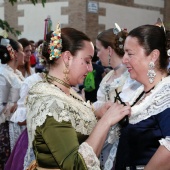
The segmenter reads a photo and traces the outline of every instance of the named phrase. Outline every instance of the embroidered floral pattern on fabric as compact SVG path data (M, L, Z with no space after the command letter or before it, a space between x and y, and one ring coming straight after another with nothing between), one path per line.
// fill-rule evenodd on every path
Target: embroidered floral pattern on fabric
M109 95L109 100L114 101L115 94L114 90L118 88L120 89L121 92L121 89L129 74L128 71L124 72L119 78L114 79L114 81L110 83L107 83L107 82L111 76L112 75L114 74L114 71L110 71L103 79L100 85L100 89L105 95L105 100L108 101L108 97ZM101 101L104 99L99 97L101 96L98 96L98 100Z
M33 141L36 128L36 126L40 126L44 123L47 116L53 116L56 121L60 122L64 121L71 122L72 126L74 127L76 131L86 135L89 135L93 129L97 122L97 121L91 107L88 103L85 106L84 103L74 99L70 96L68 96L64 93L57 87L51 84L50 88L48 83L45 83L39 82L30 90L29 94L30 94L27 101L27 106L28 111L27 118L27 124L28 132L30 137L29 142L30 146L32 146L32 141ZM70 89L72 94L77 95L75 91L72 89ZM48 91L46 90L48 87Z
M97 157L96 156L96 155L93 150L91 146L90 146L85 142L83 142L80 146L78 151L83 157L87 166L88 170L100 170L100 163Z
M131 124L135 124L141 121L146 119L151 116L156 115L159 113L160 113L165 110L165 109L170 107L170 78L169 76L167 77L162 79L162 80L151 92L151 94L144 99L143 102L138 105L133 106L132 109L131 115L129 119L129 121ZM138 88L136 93L134 97L130 102L130 106L142 92L144 88L141 86L142 87Z

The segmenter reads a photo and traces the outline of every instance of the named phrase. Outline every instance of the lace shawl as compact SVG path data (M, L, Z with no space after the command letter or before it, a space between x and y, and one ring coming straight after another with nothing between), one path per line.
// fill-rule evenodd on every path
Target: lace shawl
M131 124L135 124L150 117L151 116L156 115L160 113L166 109L170 107L170 76L167 77L162 79L162 81L157 84L153 90L152 90L150 95L148 96L138 105L133 106L131 111L131 115L129 119L129 121ZM144 89L143 84L142 86L138 88L135 94L133 99L130 101L130 105L132 105L135 101L137 97L141 94Z
M76 132L80 132L81 134L88 135L91 133L97 122L97 121L92 110L90 103L86 103L73 89L70 89L70 93L74 96L80 100L75 100L72 96L68 96L57 87L51 84L46 83L42 82L38 82L29 92L29 93L27 101L27 123L29 143L29 148L33 147L32 146L32 142L34 139L35 131L37 126L41 126L45 121L47 116L53 116L56 121L61 122L63 121L70 122L76 131ZM85 141L85 144L83 143L81 147L80 148L80 153L83 157L85 160L85 162L91 162L91 165L87 165L92 168L93 167L98 167L96 170L99 169L98 165L96 156L94 152L92 151L90 152L93 157L88 157L88 161L87 158L87 154L89 154L89 150L90 146L87 147L88 144ZM87 151L84 153L81 148L85 145L86 146Z

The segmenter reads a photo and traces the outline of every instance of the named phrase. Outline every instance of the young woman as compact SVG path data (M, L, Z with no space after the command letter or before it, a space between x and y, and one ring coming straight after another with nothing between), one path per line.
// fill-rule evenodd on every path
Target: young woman
M23 46L23 50L25 54L24 60L24 64L18 66L18 71L19 69L22 73L22 74L25 78L31 75L35 72L33 68L31 68L30 62L31 52L32 48L30 43L26 38L22 38L18 40L22 45Z
M74 91L71 87L83 83L84 79L89 71L92 71L92 65L91 61L94 53L94 47L91 41L84 33L73 28L63 28L57 27L56 31L53 32L50 42L47 42L46 47L43 52L43 56L47 58L50 65L49 71L45 82L40 82L33 86L29 92L27 103L28 112L27 123L29 142L29 148L33 147L36 156L37 168L50 169L63 169L68 170L79 169L83 170L92 169L100 169L100 166L98 158L109 129L113 125L130 112L130 107L121 105L116 103L111 106L109 104L104 106L102 110L98 110L99 114L104 114L101 119L97 122L95 115L90 104L85 102L78 93Z
M19 98L19 93L22 82L23 82L24 78L19 70L17 70L18 65L24 64L24 56L23 49L22 45L18 42L17 42L12 39L0 37L0 59L2 64L0 66L0 169L3 169L6 162L15 143L17 136L17 129L16 125L10 122L10 119L17 107L17 102Z

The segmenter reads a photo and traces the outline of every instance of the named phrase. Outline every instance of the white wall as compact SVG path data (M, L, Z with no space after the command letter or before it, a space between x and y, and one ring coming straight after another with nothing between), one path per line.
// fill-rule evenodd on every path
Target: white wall
M127 7L118 5L102 3L99 3L99 7L102 8L106 8L106 16L99 16L99 24L104 24L106 27L106 29L113 28L115 22L122 28L127 28L128 30L129 31L134 28L141 25L146 24L152 24L156 23L158 17L161 17L159 18L163 19L163 15L159 14L161 13L157 11L143 9L137 8Z
M4 20L4 9L3 4L4 0L0 0L0 19L3 20ZM2 30L0 27L0 35L2 31Z
M157 7L162 7L163 9L164 5L164 0L134 0L135 5L136 4L145 5Z
M68 24L68 16L66 15L61 15L61 7L68 7L68 2L56 2L52 3L46 3L44 8L42 5L43 4L36 4L36 6L35 6L32 4L24 5L26 4L20 5L18 5L18 11L20 10L24 10L24 17L19 17L18 20L18 25L24 26L24 30L20 36L17 38L22 38L24 37L30 40L38 41L39 39L43 39L44 37L44 28L45 22L44 20L48 17L46 16L50 16L53 24L52 27L53 31L55 28L57 23L59 22L63 24Z

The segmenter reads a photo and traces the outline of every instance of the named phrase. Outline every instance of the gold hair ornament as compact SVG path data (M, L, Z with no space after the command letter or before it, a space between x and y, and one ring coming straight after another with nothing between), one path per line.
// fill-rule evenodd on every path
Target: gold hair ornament
M62 42L61 35L61 30L59 22L56 27L56 29L52 34L52 36L50 42L50 60L52 60L56 58L56 59L60 57L61 57Z

